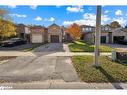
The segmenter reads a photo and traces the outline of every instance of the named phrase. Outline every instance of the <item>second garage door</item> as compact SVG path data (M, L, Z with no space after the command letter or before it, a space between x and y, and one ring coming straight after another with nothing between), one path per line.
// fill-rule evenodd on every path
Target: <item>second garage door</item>
M43 42L42 35L32 35L32 43L42 43Z
M51 43L59 43L59 36L57 35L51 35Z

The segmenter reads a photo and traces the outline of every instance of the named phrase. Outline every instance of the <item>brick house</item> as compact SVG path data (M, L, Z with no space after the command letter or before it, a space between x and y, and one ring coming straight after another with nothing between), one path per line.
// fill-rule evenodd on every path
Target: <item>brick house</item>
M27 38L27 34L30 32L29 27L23 24L19 24L15 25L16 27L16 33L18 37L26 40Z
M46 38L47 40L47 31L45 27L43 26L32 26L31 28L30 26L31 36L31 43L42 43L47 42Z
M48 35L48 42L55 43L61 43L63 40L63 33L62 28L54 23L48 27L48 33L47 31Z
M31 33L29 26L27 26L23 24L15 24L16 29L16 33L17 37L25 40L29 43L30 43L30 31Z
M62 27L57 25L58 24L53 23L53 24L49 26L46 28L41 26L37 26L31 27L30 31L31 29L31 43L41 43L48 42L55 43L59 43L63 42L63 31Z

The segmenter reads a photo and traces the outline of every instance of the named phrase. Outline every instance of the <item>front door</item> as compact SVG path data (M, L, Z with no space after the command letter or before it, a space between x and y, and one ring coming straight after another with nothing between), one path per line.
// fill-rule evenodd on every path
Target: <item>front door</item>
M101 36L101 43L106 43L106 36Z
M51 43L59 43L59 35L51 35Z

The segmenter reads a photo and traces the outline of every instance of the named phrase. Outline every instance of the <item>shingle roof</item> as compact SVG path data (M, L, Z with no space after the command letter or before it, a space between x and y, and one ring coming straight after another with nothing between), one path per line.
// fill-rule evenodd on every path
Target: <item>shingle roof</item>
M43 26L31 26L30 29L45 29L45 27Z
M60 27L60 26L54 23L52 25L48 26L48 28L54 26Z

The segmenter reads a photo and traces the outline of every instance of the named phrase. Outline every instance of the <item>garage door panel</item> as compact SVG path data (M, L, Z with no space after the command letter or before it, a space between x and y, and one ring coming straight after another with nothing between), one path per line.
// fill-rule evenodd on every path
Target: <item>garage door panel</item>
M51 35L51 42L54 43L59 43L59 36L57 35Z
M43 39L42 40L42 35L32 35L32 43L42 43Z
M124 40L125 37L123 36L114 36L113 39L114 44L115 43L119 43L119 41Z

